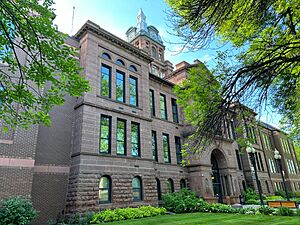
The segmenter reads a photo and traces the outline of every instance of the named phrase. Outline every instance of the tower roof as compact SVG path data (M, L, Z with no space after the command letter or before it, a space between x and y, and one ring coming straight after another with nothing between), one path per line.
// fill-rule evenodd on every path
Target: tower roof
M143 8L140 8L137 15L137 23L136 27L131 27L127 30L126 34L128 42L130 42L139 36L144 35L148 37L158 43L162 45L163 45L163 42L159 34L159 31L153 26L152 25L148 26L146 21L146 17L142 9Z

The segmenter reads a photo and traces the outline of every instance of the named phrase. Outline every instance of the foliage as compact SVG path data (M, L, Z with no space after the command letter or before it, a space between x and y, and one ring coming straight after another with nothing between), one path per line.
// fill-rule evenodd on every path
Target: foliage
M140 218L149 217L160 215L164 215L166 213L166 209L164 208L160 208L149 206L142 206L138 208L120 208L113 210L108 209L94 215L90 221L91 224L96 224L104 222L118 221L132 219Z
M178 102L184 109L185 115L185 119L192 125L198 129L191 137L192 140L203 140L205 143L197 142L193 147L195 151L201 146L206 145L205 141L209 139L208 137L217 133L221 130L222 123L219 123L220 119L216 119L212 121L210 121L212 114L216 114L222 102L220 84L203 63L199 63L196 67L190 69L189 74L189 78L183 81L181 84L174 87L174 91L178 97ZM208 122L214 124L209 127L204 125ZM205 128L205 130L198 130ZM189 149L190 149L191 145L190 144Z
M293 210L286 207L279 207L277 210L277 215L282 216L293 216L294 214Z
M260 204L259 201L260 200L250 199L246 201L245 200L245 204L250 205L259 205Z
M268 215L272 215L275 211L276 210L267 206L263 206L258 209L258 210L261 214Z
M285 191L280 190L276 190L278 191L275 191L275 195L281 196L282 198L286 198L286 194ZM290 198L294 197L294 193L292 192L288 192L288 194Z
M238 213L239 211L239 209L232 208L230 205L227 205L219 203L212 203L214 204L210 204L209 211L209 212L218 213Z
M267 196L266 199L268 201L279 200L283 200L286 199L281 196L276 195L274 196Z
M63 104L65 95L78 96L89 90L89 84L80 74L79 63L77 59L75 50L65 44L66 35L60 33L53 24L54 17L53 0L46 0L42 1L34 0L5 0L7 1L0 1L0 85L0 120L4 120L6 131L8 126L19 126L27 128L31 124L42 123L49 126L50 122L49 112L54 106Z
M255 191L255 190L251 188L247 188L242 194L244 197L246 202L251 199L255 200L259 200L259 196Z
M18 197L13 197L3 200L2 205L0 209L0 220L2 225L11 225L15 224L22 225L28 225L37 215L37 211L33 208L32 203L29 199L17 196Z
M198 198L195 193L185 188L177 192L169 193L163 196L163 206L169 211L177 213L185 213L199 211L204 211L206 208L208 204L204 201L203 200Z
M300 51L300 2L296 0L275 0L271 1L259 0L240 0L234 1L216 0L183 0L179 1L173 0L166 0L172 9L169 17L173 26L175 35L180 37L183 41L183 47L193 51L206 46L216 37L222 43L230 42L233 48L219 53L217 64L214 73L221 85L221 95L224 100L218 109L220 114L226 115L230 110L230 104L237 102L241 102L255 108L263 109L263 106L270 105L283 116L282 122L286 131L296 140L300 141ZM204 124L200 115L199 124L203 127L198 132L205 131L205 127L210 128L215 122L208 118ZM211 102L200 101L198 108L205 109ZM188 112L199 116L201 112L196 109ZM191 95L191 99L195 99L195 95ZM198 124L198 119L193 122ZM210 113L205 111L204 115ZM186 102L190 99L185 98ZM210 116L215 117L214 113Z
M65 216L61 219L58 222L62 224L63 225L89 225L91 220L92 220L95 213L89 211L82 215L82 216L78 213L66 216Z

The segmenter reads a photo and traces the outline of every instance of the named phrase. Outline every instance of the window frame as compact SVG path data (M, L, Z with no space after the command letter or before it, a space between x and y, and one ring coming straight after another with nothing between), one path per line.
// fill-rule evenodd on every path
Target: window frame
M173 98L171 98L172 110L173 122L175 123L179 123L179 119L178 108L177 101L176 103L177 100Z
M125 77L126 77L124 72L120 71L121 70L116 70L116 82L115 80L116 87L115 85L116 91L116 101L124 103L126 102L126 92ZM123 78L122 83L123 81L122 86L122 98L123 98L122 100L118 100L117 91L118 85L118 81L120 81L120 79L118 79L118 75L122 75Z
M168 120L167 108L166 101L166 95L162 94L161 92L160 95L160 118L164 120ZM162 109L162 101L163 103L163 112Z
M129 104L133 106L138 107L139 105L138 90L138 78L130 75L129 78ZM132 104L131 101L132 97L131 88L133 84L132 85L131 80L134 80L135 82L135 104Z
M132 196L133 202L136 202L143 201L143 189L142 180L139 176L135 176L134 178L133 176L132 183ZM139 187L135 187L133 186L135 178L136 179L139 181ZM137 198L135 198L134 194L135 190L138 190L139 196L138 200Z
M111 203L112 201L112 182L111 177L107 175L104 175L100 177L99 182L99 190L98 192L99 204L104 204ZM100 192L104 190L107 190L108 194L108 200L102 201L104 200L101 200L100 196ZM108 179L108 188L101 188L100 186L101 182L101 178L102 179L104 178Z
M174 139L175 139L175 143L176 155L177 164L181 165L182 163L182 150L181 152L182 147L181 142L181 138L179 136L175 136Z
M103 115L101 115L100 118L100 126L99 143L99 154L111 154L111 142L112 120L111 116ZM103 138L101 137L101 133L103 128L102 127L102 122L103 118L109 119L108 120L108 136L107 138ZM107 152L103 152L103 150L101 153L101 141L102 139L107 140L108 140L108 148Z
M127 121L123 119L117 118L116 133L116 155L123 156L121 155L126 156L127 154L127 142L126 144L127 137L126 133L127 129ZM122 140L118 140L118 124L119 122L123 122L124 124L124 131L123 129L124 135L124 139L121 141ZM119 154L118 151L118 143L119 143L122 142L123 142L124 149L124 153L123 154Z
M167 181L167 193L173 193L175 190L174 186L174 182L173 179L169 178Z
M151 132L151 145L152 155L152 159L158 162L158 154L157 139L157 132L153 130ZM154 144L153 142L154 140Z
M111 87L112 74L111 69L113 69L109 66L105 64L101 64L101 78L100 76L101 80L100 91L100 95L103 97L111 98L111 94L112 90L111 91L112 85ZM108 96L107 96L103 94L103 71L102 69L103 67L107 69L108 69L109 73L108 74L104 74L108 76Z
M155 117L156 113L155 115L155 99L154 90L150 89L149 88L150 103L150 108L151 116Z
M162 134L163 144L164 159L164 163L171 163L171 159L170 146L169 134L164 133ZM164 137L166 137L167 143L166 141L167 147L169 149L165 149L165 142L164 144L165 140ZM165 153L166 155L167 153L168 158L167 160Z
M131 152L131 156L136 158L137 157L141 157L140 144L140 124L135 122L131 122ZM133 137L132 132L133 134L132 129L133 131L132 127L134 126L137 126L137 142L133 142L133 138L132 137ZM137 155L133 155L133 144L137 144L138 148L137 151L138 149Z

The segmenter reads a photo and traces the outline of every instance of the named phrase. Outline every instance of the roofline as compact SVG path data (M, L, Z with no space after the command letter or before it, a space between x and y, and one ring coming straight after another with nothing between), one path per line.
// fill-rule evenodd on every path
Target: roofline
M175 86L175 84L171 82L161 78L149 72L149 78L156 81L160 82L168 86L173 87Z
M89 20L77 31L77 33L73 36L78 39L80 39L85 33L90 32L109 40L110 41L115 43L121 47L126 49L138 56L140 57L149 63L153 61L153 60L147 53L140 49L127 42L111 33L105 30L95 23Z

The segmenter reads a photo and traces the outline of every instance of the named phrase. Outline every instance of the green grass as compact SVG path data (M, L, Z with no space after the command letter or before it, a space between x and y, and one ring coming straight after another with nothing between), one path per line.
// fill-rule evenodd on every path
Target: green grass
M205 213L192 213L188 214L182 214L159 216L154 217L139 219L131 220L115 222L105 223L103 224L112 225L122 225L126 224L133 225L158 225L162 224L181 225L194 225L203 224L208 225L206 224L221 225L225 224L232 225L242 225L246 224L265 225L267 224L272 225L282 224L283 225L295 225L300 223L300 217L297 216L291 217L274 216L256 215L229 214Z

